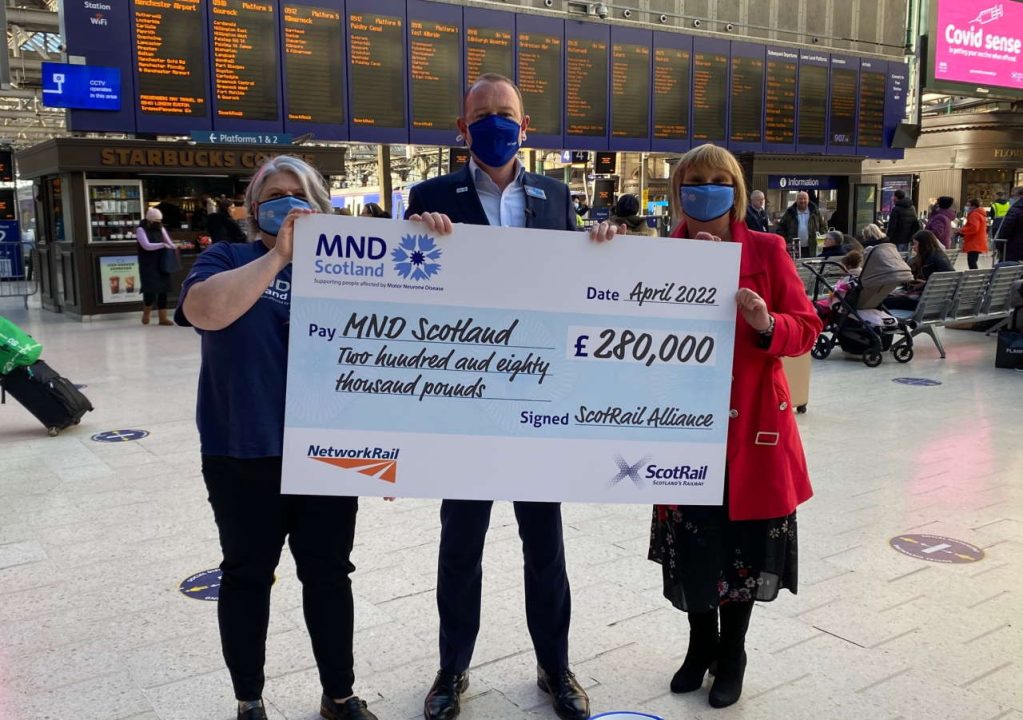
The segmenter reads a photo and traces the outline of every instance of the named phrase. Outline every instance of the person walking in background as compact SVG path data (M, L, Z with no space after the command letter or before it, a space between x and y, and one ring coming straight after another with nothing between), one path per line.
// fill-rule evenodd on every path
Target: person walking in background
M216 211L208 215L206 219L207 233L213 243L223 242L236 243L247 242L246 234L230 213L234 203L229 199L222 197L216 200Z
M632 194L625 194L620 196L612 209L610 221L616 225L625 225L628 234L651 236L657 236L656 229L649 226L645 218L639 215L640 205L638 197Z
M746 211L746 216L745 221L749 229L759 232L769 232L770 224L766 209L766 199L764 193L759 190L755 190L751 193L749 205Z
M391 219L391 215L378 204L374 202L369 202L364 206L360 213L360 217L368 217L384 219Z
M932 232L946 249L951 248L952 244L952 228L956 215L953 208L954 198L947 196L940 196L937 200L924 229Z
M215 243L197 259L185 281L175 319L179 325L195 327L201 336L201 360L196 418L201 442L202 472L219 535L223 556L218 616L222 649L238 703L237 720L267 720L263 700L265 652L274 574L286 537L302 584L302 605L322 688L320 715L327 720L377 720L354 692L352 563L351 558L358 504L356 497L281 495L281 483L294 221L304 214L329 212L331 207L325 182L316 170L299 158L283 155L266 160L249 184L244 202L251 220L254 243Z
M966 209L966 221L961 230L963 238L963 245L962 249L967 255L968 269L977 269L979 256L988 251L987 214L981 205L979 198L973 198L968 203Z
M895 243L900 252L906 252L913 237L921 228L916 208L903 190L894 190L893 196L894 200L886 230L886 235L891 242Z
M177 249L162 222L163 217L161 211L154 206L146 211L145 217L137 229L136 235L139 248L138 253L139 268L144 307L142 318L142 324L149 324L153 305L157 307L159 325L167 326L174 325L167 313L168 294L170 286L170 275L164 268L164 255L171 252L176 253Z
M786 241L798 238L802 257L810 257L816 254L816 237L827 230L827 225L822 213L817 206L810 202L808 192L800 191L797 195L796 200L784 213L778 224L777 231Z
M1023 262L1023 186L1014 188L1012 193L1013 203L1000 224L996 245L999 250L999 261L1006 262Z
M822 327L784 244L777 236L749 230L745 224L746 199L742 169L732 153L708 143L685 153L671 175L672 205L679 222L671 237L741 243L732 385L727 440L724 503L718 506L654 506L649 559L661 564L664 596L677 608L687 613L690 632L685 660L669 682L673 693L698 691L709 668L716 663L709 701L713 707L725 707L740 700L746 663L745 639L755 601L773 601L782 589L797 591L797 549L796 506L812 497L812 489L780 357L809 353Z
M989 215L991 219L991 237L997 237L1000 226L1005 216L1013 204L1011 200L1007 198L1004 191L1000 190L996 192L996 198L992 203L989 210Z

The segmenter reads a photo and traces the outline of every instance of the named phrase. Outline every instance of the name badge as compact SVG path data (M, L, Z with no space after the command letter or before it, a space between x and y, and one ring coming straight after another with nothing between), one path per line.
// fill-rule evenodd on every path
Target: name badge
M465 193L463 192L468 192L468 188L467 186L464 186L456 188L456 194Z
M543 189L536 187L527 185L524 189L526 194L531 197L543 200L546 200L546 195Z

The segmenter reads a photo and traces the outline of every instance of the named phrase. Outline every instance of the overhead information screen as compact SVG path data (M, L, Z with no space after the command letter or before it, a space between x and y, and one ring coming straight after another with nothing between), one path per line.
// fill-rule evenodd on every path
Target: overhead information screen
M828 91L828 67L802 63L799 70L798 143L802 145L824 146L826 142L826 118Z
M321 124L341 124L344 120L343 69L339 50L342 46L342 20L340 10L334 9L284 4L283 9L284 31L285 93L288 120Z
M795 141L796 99L797 89L798 53L767 48L766 55L766 82L764 112L765 116L764 139L766 143L792 146Z
M690 89L690 73L691 51L683 49L657 47L654 52L653 65L653 101L654 105L653 132L654 139L667 140L685 140L689 139Z
M214 81L217 117L251 120L275 120L278 116L278 89L276 28L278 21L273 3L247 0L213 0L211 7Z
M764 67L763 48L754 46L740 48L738 43L734 43L731 61L730 108L731 108L730 139L732 143L761 143L763 134Z
M466 82L470 85L481 75L487 73L496 73L511 78L514 74L512 31L492 28L467 25L465 38L466 46Z
M562 38L558 35L535 32L518 32L518 84L524 99L524 104L531 119L530 126L535 133L545 135L557 135L561 133L562 82L561 65Z
M884 144L886 73L878 69L887 66L883 61L861 60L859 95L859 117L857 125L857 145L866 148L881 148Z
M403 127L406 123L403 93L405 72L403 50L405 42L402 17L359 12L351 14L349 20L350 36L350 63L349 70L351 113L351 125L393 128Z
M411 110L412 128L449 129L454 125L454 118L461 101L460 26L431 20L409 19L410 35L411 93L412 101Z
M849 149L855 145L857 99L858 93L858 69L842 66L848 61L838 58L833 58L831 72L829 146Z
M650 109L650 45L616 44L612 45L612 73L611 84L612 106L612 137L642 139L649 137Z
M202 117L206 115L207 80L206 75L207 59L205 55L202 29L206 24L200 0L176 0L172 3L161 0L133 0L135 22L134 41L134 54L138 77L137 87L139 108L143 113L190 117Z
M694 47L693 59L693 139L697 141L720 142L726 140L726 134L729 58L728 53L702 49Z
M605 137L607 133L607 100L608 84L607 41L568 37L566 41L566 134L570 136Z

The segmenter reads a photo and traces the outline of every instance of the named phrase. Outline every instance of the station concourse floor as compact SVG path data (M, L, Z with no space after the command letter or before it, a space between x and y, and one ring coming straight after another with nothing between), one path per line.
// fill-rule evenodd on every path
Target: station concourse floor
M730 709L712 710L706 692L672 696L667 685L685 650L686 619L661 597L660 568L646 560L650 507L568 504L563 511L573 602L571 665L591 696L594 713L629 709L671 719L1023 720L1023 604L1019 594L1023 572L1023 373L994 369L995 339L976 332L941 329L949 355L944 361L924 336L910 365L896 364L889 354L876 370L836 354L814 364L809 412L798 417L817 495L800 509L800 589L755 609L747 645L749 660L743 699ZM140 325L138 315L84 324L4 299L0 311L41 340L48 363L84 388L96 408L81 424L53 439L14 401L0 407L0 719L5 720L71 719L134 720L230 720L235 703L219 646L215 603L190 599L177 589L184 579L219 564L219 541L200 475L194 408L200 343L192 330ZM357 692L382 720L421 718L422 701L437 668L436 560L439 531L438 501L365 499L361 501L355 552ZM483 623L461 717L467 720L555 718L546 697L535 686L535 665L523 611L520 545L510 503L497 504L486 548ZM286 548L273 593L265 697L271 719L310 720L318 716L319 684L302 616L300 587ZM984 548L985 558L970 564L941 564L908 557L889 547L889 540L906 532L947 536ZM149 437L134 442L94 443L95 432L146 429ZM893 383L899 376L938 380L933 387Z

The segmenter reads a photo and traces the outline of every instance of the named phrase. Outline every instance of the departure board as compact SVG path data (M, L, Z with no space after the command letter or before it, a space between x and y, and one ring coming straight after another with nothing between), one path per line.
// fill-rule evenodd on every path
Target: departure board
M798 59L798 53L767 48L766 55L766 83L764 108L765 114L764 141L768 143L787 145L793 145L795 141L795 129Z
M737 48L733 47L733 54L731 60L731 81L730 86L731 106L730 140L734 142L751 143L761 143L763 134L764 61L762 49L758 57L736 54Z
M859 116L857 126L857 145L862 147L881 148L884 144L884 138L886 73L873 69L875 65L882 68L885 64L878 61L862 60L861 65L859 95Z
M612 47L611 89L612 103L612 137L646 139L649 135L650 113L649 109L650 85L650 45L623 44L615 43Z
M283 9L285 81L287 120L323 124L341 124L344 120L344 76L341 57L343 23L340 10L334 9L284 4Z
M450 23L409 18L410 45L411 115L412 128L451 129L461 101L460 26Z
M204 49L202 28L206 25L201 0L176 0L172 3L164 0L133 0L135 24L134 35L134 53L138 79L137 87L139 108L142 113L188 117L202 117L206 115L207 80L206 75L207 60Z
M655 139L668 140L685 140L689 138L690 84L691 51L682 49L659 47L654 50L653 69L653 100L654 106L653 135Z
M727 52L707 51L693 48L693 140L719 142L726 140L726 135L729 58Z
M857 91L858 71L854 69L840 68L833 67L831 73L830 118L829 145L840 147L851 147L855 144Z
M526 109L531 118L530 127L534 133L544 135L556 135L562 133L561 112L563 95L561 69L562 38L558 35L536 32L518 32L518 81Z
M16 219L16 206L15 193L13 189L0 189L0 220L7 221L12 221Z
M405 45L403 17L360 12L352 12L349 17L349 43L350 121L352 125L393 128L403 127L406 123L405 105L403 101L405 73L403 51Z
M828 67L804 64L799 67L798 141L799 145L826 145L826 116L828 92Z
M465 38L466 48L466 81L469 86L481 75L487 73L495 73L514 78L512 31L508 30L467 25Z
M566 46L566 134L570 136L604 137L607 133L607 102L608 84L607 41L581 38L567 38Z
M276 3L247 0L212 0L211 9L214 89L217 117L251 120L274 120L278 118L277 28Z

